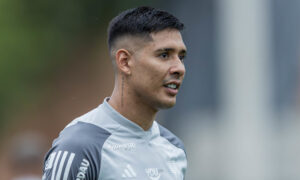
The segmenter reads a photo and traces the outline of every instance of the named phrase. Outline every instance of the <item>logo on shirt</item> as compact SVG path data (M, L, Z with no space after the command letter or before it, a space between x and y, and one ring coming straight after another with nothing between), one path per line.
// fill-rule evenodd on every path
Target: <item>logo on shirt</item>
M59 152L55 152L51 153L46 163L45 164L45 171L51 169L52 169L51 173L46 174L46 173L44 174L43 179L44 179L48 178L45 176L51 176L52 179L60 179L62 176L62 179L67 179L73 161L75 156L75 154L67 151L57 151ZM66 166L65 167L65 168L62 167Z
M79 168L79 172L77 173L76 180L81 180L85 179L86 173L90 164L88 160L84 159L83 159L81 163Z
M136 172L135 172L130 164L127 164L123 171L122 176L122 178L135 178L137 176Z
M122 150L125 151L131 151L135 150L136 146L136 144L134 143L127 143L123 144L109 144L107 145L109 149L116 151Z
M170 161L167 163L171 172L174 176L179 178L183 178L183 176L181 172L181 168L179 167L178 163L175 162L177 161Z
M148 176L151 180L159 180L161 176L161 174L163 171L162 169L154 168L146 168L145 171Z

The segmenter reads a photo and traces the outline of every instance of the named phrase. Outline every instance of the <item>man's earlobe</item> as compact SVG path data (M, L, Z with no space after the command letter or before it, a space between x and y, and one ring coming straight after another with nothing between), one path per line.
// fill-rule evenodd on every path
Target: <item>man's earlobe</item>
M131 58L131 55L129 51L125 49L120 49L118 50L117 50L115 58L117 67L118 67L118 69L124 73L129 75L131 73L130 69L129 62Z

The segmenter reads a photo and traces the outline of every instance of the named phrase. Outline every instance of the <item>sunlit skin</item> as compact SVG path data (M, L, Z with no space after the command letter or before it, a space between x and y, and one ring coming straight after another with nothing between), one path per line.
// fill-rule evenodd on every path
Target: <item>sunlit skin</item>
M116 42L115 48L112 52L112 56L115 60L116 72L115 86L109 102L109 104L125 117L137 124L145 130L148 130L152 125L158 111L158 110L173 107L176 102L176 96L178 92L178 88L174 89L165 86L171 83L176 84L179 88L182 83L185 72L185 67L183 61L186 54L186 47L182 39L181 33L175 29L166 29L149 35L151 38L133 37L126 37L122 38Z

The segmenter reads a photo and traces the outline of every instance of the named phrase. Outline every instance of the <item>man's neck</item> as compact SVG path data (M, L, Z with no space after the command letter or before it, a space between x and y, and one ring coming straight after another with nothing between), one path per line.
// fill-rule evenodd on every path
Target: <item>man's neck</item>
M152 125L157 113L157 111L146 104L141 102L134 98L130 98L127 96L123 96L119 93L113 92L112 96L108 102L114 109L125 117L138 125L145 130L148 130Z

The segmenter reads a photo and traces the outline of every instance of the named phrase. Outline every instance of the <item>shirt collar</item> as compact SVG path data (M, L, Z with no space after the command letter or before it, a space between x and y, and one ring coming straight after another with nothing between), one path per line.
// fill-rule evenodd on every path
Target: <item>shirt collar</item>
M110 98L108 97L104 99L103 104L101 104L102 107L105 113L107 113L114 121L118 123L123 127L133 132L133 133L137 133L138 135L147 136L151 136L157 133L158 127L157 123L154 121L151 127L147 130L146 131L137 124L130 120L125 117L113 108L108 102Z

